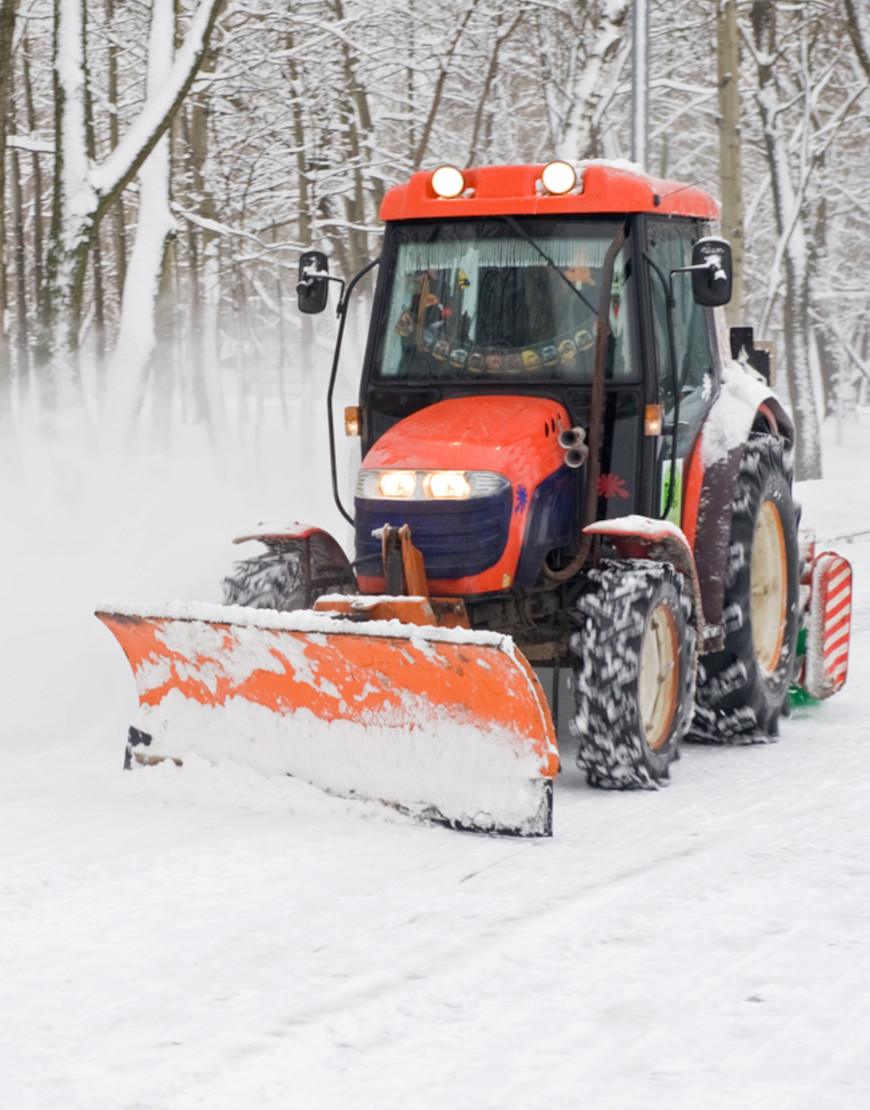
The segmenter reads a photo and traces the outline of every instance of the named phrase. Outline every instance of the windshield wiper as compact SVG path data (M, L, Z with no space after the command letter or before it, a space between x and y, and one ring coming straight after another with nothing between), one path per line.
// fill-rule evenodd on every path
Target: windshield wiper
M567 276L563 271L539 244L522 227L513 216L503 215L505 222L519 235L540 255L590 311L596 318L599 313L598 307L592 305L582 292Z

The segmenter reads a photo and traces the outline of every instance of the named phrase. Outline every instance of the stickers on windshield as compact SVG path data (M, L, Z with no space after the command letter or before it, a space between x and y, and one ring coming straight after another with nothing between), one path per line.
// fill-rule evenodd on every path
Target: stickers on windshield
M465 371L472 375L511 376L526 374L555 373L560 375L573 374L577 369L580 356L584 356L585 369L590 373L592 368L590 352L595 346L594 326L575 329L570 333L543 343L511 349L487 347L469 347L446 335L440 333L440 327L425 326L421 329L416 325L411 312L405 311L394 328L398 335L407 340L417 331L416 348L440 363L448 363L453 369Z

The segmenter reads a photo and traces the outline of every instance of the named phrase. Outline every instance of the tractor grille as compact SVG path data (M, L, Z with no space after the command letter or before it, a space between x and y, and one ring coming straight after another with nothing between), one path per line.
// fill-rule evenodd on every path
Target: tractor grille
M512 490L507 486L499 495L452 502L414 501L397 502L357 498L355 523L357 559L370 557L356 568L358 573L380 575L380 541L371 534L386 524L396 526L409 525L413 543L423 554L428 579L450 579L476 575L494 565L501 556L507 541L511 516Z

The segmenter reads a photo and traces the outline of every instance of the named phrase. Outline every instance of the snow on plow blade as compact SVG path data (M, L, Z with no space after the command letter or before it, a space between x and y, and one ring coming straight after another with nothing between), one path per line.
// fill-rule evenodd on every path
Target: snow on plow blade
M552 780L558 768L558 752L546 699L530 667L508 637L485 632L406 625L394 620L355 623L311 611L281 613L250 608L176 604L160 607L103 609L96 613L118 639L132 667L141 705L131 736L134 757L145 763L167 757L181 763L190 752L211 760L234 758L269 774L288 773L336 795L382 801L425 819L482 831L531 836L552 835Z

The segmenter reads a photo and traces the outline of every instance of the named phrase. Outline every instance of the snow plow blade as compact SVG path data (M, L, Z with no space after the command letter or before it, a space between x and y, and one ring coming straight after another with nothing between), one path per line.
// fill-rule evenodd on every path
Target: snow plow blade
M286 613L233 606L177 605L96 612L120 643L132 667L139 695L139 714L130 732L129 761L149 763L168 758L180 764L192 752L210 761L233 758L269 774L288 773L335 795L380 801L428 821L485 832L530 836L552 835L552 781L558 769L558 753L547 701L528 663L507 635L404 624L396 620L355 622L313 611Z

